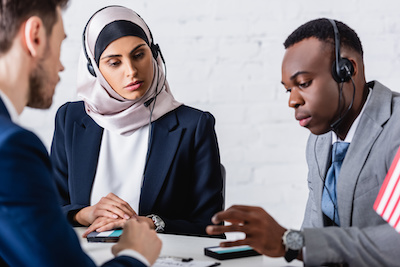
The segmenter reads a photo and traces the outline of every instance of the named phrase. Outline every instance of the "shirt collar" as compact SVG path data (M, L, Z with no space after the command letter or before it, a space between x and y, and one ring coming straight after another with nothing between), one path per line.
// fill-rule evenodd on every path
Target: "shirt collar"
M12 121L17 124L19 123L19 115L17 111L11 101L7 96L5 93L0 90L0 95L1 99L3 102L10 116Z
M356 130L359 124L360 120L361 117L364 112L366 106L369 101L371 94L372 89L370 87L369 90L367 98L361 111L357 117L354 121L349 130L345 138L345 140L341 140L333 130L332 133L332 144L339 141L351 143L354 136Z

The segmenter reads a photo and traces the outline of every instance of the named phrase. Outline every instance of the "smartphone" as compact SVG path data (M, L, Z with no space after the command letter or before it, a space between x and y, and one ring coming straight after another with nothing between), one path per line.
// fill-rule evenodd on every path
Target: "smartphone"
M206 247L204 251L205 255L220 260L222 260L238 258L261 255L259 253L249 246L245 245L244 246L228 247L221 247L217 246L211 247Z
M121 229L117 229L119 230L115 230L100 232L95 232L95 231L88 234L87 237L88 242L118 242L119 238L122 233L123 230Z

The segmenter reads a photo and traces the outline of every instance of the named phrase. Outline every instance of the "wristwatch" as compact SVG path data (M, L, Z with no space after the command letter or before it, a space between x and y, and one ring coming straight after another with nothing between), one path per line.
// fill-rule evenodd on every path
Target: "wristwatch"
M294 258L295 260L299 254L300 250L304 247L304 236L303 232L294 230L288 229L284 234L282 238L284 246L285 246L286 252L284 257L287 262L291 262Z
M147 215L146 217L151 218L155 226L155 231L159 233L164 232L165 223L159 216L154 214L149 214L151 215Z

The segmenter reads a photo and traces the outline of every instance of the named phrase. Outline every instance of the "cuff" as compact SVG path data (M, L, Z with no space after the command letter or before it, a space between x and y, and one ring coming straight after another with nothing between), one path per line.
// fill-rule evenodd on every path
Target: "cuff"
M305 245L302 249L302 257L304 264L306 261L306 247Z
M128 256L136 259L142 262L144 265L149 266L150 266L150 264L146 258L143 255L136 251L131 249L125 249L118 253L117 256Z

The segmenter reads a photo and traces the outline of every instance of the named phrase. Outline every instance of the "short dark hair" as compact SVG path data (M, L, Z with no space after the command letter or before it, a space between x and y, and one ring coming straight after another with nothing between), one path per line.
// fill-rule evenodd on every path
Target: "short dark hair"
M22 23L32 16L37 16L41 18L45 27L47 36L51 34L53 26L57 21L57 13L56 11L57 7L65 8L69 0L0 0L0 54L4 54L9 50L16 35Z
M284 44L285 49L305 39L312 37L316 38L321 41L331 44L334 44L334 32L333 27L329 20L325 18L320 18L308 22L302 25L289 35L285 41ZM361 42L358 36L355 31L348 26L342 22L335 20L338 30L340 34L340 40L341 46L352 49L357 52L363 57L363 50Z

